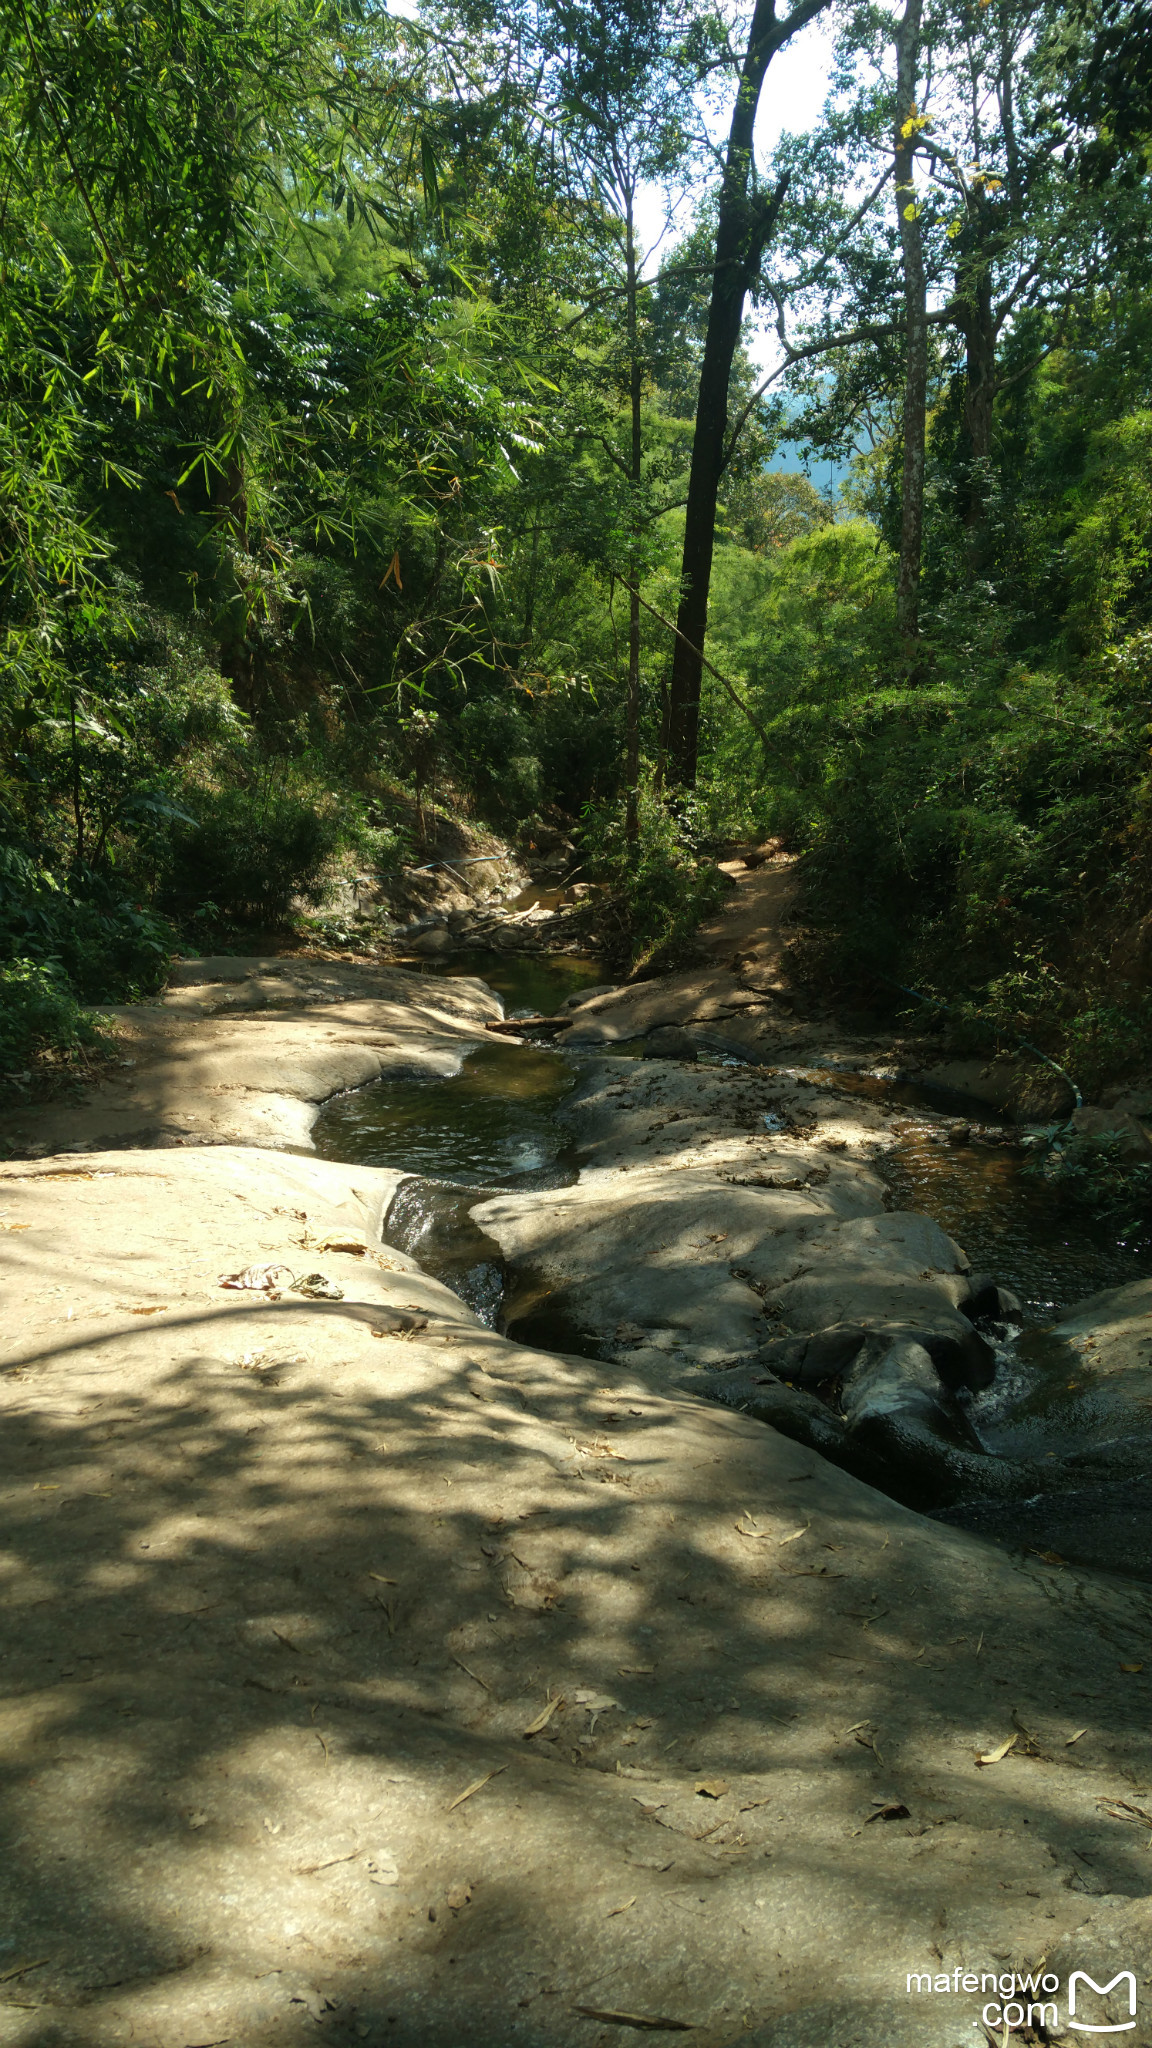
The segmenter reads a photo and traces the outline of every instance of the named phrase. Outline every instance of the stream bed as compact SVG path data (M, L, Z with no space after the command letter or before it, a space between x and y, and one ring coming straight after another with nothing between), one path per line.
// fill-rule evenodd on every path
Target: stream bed
M1013 1288L1026 1306L1023 1332L998 1338L999 1369L992 1386L973 1399L969 1412L988 1450L1012 1458L1072 1448L1089 1414L1091 1376L1070 1384L1065 1350L1042 1330L1062 1309L1096 1292L1150 1275L1152 1260L1146 1235L1128 1242L1068 1205L1039 1172L1016 1131L964 1116L967 1138L957 1140L958 1105L896 1074L847 1072L811 1066L788 1074L867 1096L897 1111L890 1130L897 1143L877 1161L895 1207L925 1212L962 1245L974 1268ZM447 1078L418 1075L376 1083L329 1102L313 1134L320 1156L407 1171L386 1219L386 1239L454 1289L490 1327L501 1327L504 1275L499 1249L468 1215L486 1192L566 1186L579 1176L578 1150L562 1111L586 1055L495 1038L469 1051L458 1073ZM428 967L429 973L476 976L500 992L509 1016L552 1012L569 997L604 980L599 964L567 956L530 957L477 952Z

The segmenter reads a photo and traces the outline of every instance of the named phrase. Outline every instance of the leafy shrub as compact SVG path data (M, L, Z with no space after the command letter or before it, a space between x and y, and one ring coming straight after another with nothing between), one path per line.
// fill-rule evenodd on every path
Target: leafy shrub
M336 806L323 807L306 796L264 782L262 787L227 787L201 791L186 799L198 814L195 824L174 823L169 839L162 899L176 915L186 915L208 903L225 919L274 923L284 920L295 894L317 903L323 894L325 871L346 835Z
M456 742L463 776L485 810L506 822L521 823L536 814L542 799L541 764L535 752L530 724L514 704L491 697L472 698L460 713Z
M596 936L607 952L625 958L631 967L668 967L691 952L695 929L720 901L731 883L699 850L704 822L703 806L694 798L683 798L674 808L646 785L640 790L638 839L630 843L625 836L624 802L585 809L582 836L591 871L611 885L611 900L598 916Z
M82 870L63 878L36 864L30 856L11 846L0 849L0 959L36 962L64 981L81 1000L98 1001L136 995L156 989L164 975L173 935L167 921L124 892L114 876Z
M27 959L15 959L0 967L0 1069L9 1071L23 1067L47 1047L70 1054L99 1038L98 1018L79 1006L64 974L50 965Z

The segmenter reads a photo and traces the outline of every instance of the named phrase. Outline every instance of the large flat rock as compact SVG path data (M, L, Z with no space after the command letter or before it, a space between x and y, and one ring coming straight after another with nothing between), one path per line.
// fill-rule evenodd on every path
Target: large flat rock
M1056 1955L1105 1982L1128 1963L1148 1977L1146 1788L1152 1775L1146 1611L1116 1582L1003 1553L911 1514L771 1431L608 1364L530 1350L479 1326L456 1298L376 1240L396 1175L226 1145L15 1163L0 1168L6 1295L0 1448L0 1546L9 1623L0 1670L5 1766L0 2042L19 2048L242 2042L246 2048L302 2048L317 2037L427 2048L584 2048L628 2037L608 2014L677 2021L705 2048L754 2039L768 2048L957 2048L975 2038L980 2000L905 2001L905 1972L1001 1968ZM322 1271L344 1291L338 1302L224 1292L218 1275L254 1263Z
M127 1145L250 1144L311 1150L310 1132L321 1104L332 1095L396 1073L452 1074L504 1008L495 993L480 981L431 977L372 965L291 959L216 959L177 963L173 988L158 1003L113 1011L120 1056L93 1085L32 1111L11 1111L0 1117L0 1154L14 1154Z
M512 1277L511 1316L532 1319L532 1329L576 1332L598 1356L630 1353L632 1362L666 1374L672 1367L724 1365L782 1334L817 1331L836 1322L968 1330L956 1307L967 1291L967 1262L961 1249L926 1217L884 1212L885 1189L871 1162L885 1120L861 1098L814 1090L765 1073L719 1068L693 1070L668 1061L593 1061L565 1106L585 1162L576 1185L544 1195L511 1193L486 1200L471 1212L477 1225L497 1243Z

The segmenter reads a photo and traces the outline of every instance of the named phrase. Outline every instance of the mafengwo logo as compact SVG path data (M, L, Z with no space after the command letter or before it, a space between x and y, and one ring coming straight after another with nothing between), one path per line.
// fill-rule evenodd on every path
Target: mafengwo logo
M986 2028L1003 2029L1005 2041L1018 2029L1042 2027L1051 2033L1061 2032L1060 2000L1061 1980L1055 1972L1023 1974L1013 1972L976 1974L958 1967L950 1974L910 1973L905 1981L908 1993L978 1993L985 2000L980 2014ZM1097 1982L1087 1971L1076 1969L1067 1978L1064 2024L1070 2032L1096 2037L1124 2035L1136 2029L1137 1987L1134 1971L1122 1970L1106 1983ZM1111 2011L1126 2011L1127 2017L1110 2018L1103 2002L1115 1994Z
M1134 2029L1137 2006L1136 1976L1130 1971L1122 1971L1106 1985L1099 1985L1084 1971L1076 1970L1071 1973L1068 1982L1068 2026L1082 2032L1100 2035L1122 2033ZM1122 1986L1126 1986L1129 2017L1123 2021L1101 2024L1077 2016L1078 1993L1082 2004L1093 2010L1096 2001L1083 1995L1093 1992L1101 2000Z

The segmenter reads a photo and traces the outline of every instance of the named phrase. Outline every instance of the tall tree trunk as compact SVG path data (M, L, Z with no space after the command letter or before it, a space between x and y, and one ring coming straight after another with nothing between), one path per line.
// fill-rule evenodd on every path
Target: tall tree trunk
M631 440L629 470L631 490L628 578L630 598L626 714L626 840L634 842L639 838L640 715L640 612L639 593L640 559L639 549L640 491L642 476L642 371L638 341L638 293L633 208L633 194L629 191L626 218L627 340L628 345Z
M775 18L775 0L757 0L731 122L719 199L715 263L697 405L685 521L677 640L672 665L668 743L669 779L686 787L694 786L697 769L702 652L706 630L717 499L725 463L728 387L748 290L756 278L764 248L770 239L788 186L785 178L770 196L754 190L753 135L761 92L771 59L794 32L821 12L828 0L803 0L781 24Z
M906 337L900 551L897 585L897 623L906 640L913 643L919 635L919 589L923 531L927 382L927 310L922 238L913 174L916 136L916 86L923 0L908 0L896 33L897 83L894 146L895 191L902 258Z
M971 543L977 547L984 524L987 476L992 454L994 403L996 387L997 330L993 304L991 266L987 247L986 201L976 198L975 234L956 280L956 296L966 352L963 424L969 470L965 494L964 518Z
M257 710L256 653L249 628L248 603L242 575L233 563L231 578L232 591L222 618L219 651L220 672L228 681L239 708L253 716ZM232 452L224 469L212 480L211 497L223 544L230 542L240 557L249 553L248 504L242 461Z

